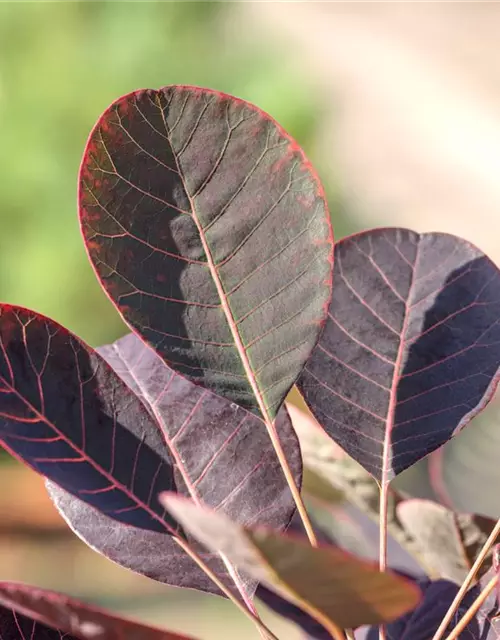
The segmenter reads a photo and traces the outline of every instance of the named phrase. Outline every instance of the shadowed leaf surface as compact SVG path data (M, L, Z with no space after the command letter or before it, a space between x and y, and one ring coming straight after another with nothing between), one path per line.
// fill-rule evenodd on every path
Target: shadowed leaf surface
M419 598L419 590L405 580L391 573L380 573L374 565L350 555L333 546L314 548L301 538L284 535L262 528L244 528L232 522L226 517L172 494L162 494L160 499L165 506L180 523L210 549L224 552L236 566L254 577L265 586L306 611L329 630L336 627L355 627L365 624L391 620L417 605Z
M81 167L79 200L81 224L89 255L103 286L127 322L178 372L246 408L272 420L312 350L324 321L331 288L332 238L322 186L300 148L269 116L247 102L209 90L194 87L172 86L161 89L139 91L120 98L102 115L91 134Z
M79 638L93 640L177 640L191 640L186 636L180 635L121 618L101 609L80 602L65 595L17 583L0 582L0 603L5 606L0 606L0 637L4 640L74 640L75 636Z
M489 401L497 384L500 361L500 271L482 252L465 241L450 235L438 233L420 235L404 229L378 229L344 239L336 245L333 296L325 329L299 381L299 386L309 406L328 434L378 480L385 483L457 434Z
M482 413L475 418L471 429L466 429L455 438L399 476L395 481L402 492L412 497L432 499L455 511L481 514L497 520L500 516L500 504L495 491L485 489L497 486L500 482L500 467L498 460L500 453L500 396L497 392L495 397Z
M3 640L76 640L76 636L71 636L62 631L47 626L15 611L14 610L0 605L0 637Z
M176 490L170 454L162 444L160 431L140 400L135 396L101 356L52 320L25 309L2 304L0 308L0 443L18 458L71 493L108 516L125 524L167 534L177 529L177 524L167 517L157 499L158 490L169 488Z
M414 499L400 501L396 508L398 518L408 534L413 537L429 565L436 569L441 577L461 585L468 573L488 536L495 526L495 521L483 517L466 514L457 514L446 508L431 501ZM492 565L491 553L482 566L478 576L484 574Z
M134 334L130 334L111 345L99 348L99 352L144 403L155 420L155 426L162 434L161 451L166 450L175 461L174 474L177 491L224 513L239 523L251 525L257 522L279 530L287 526L294 512L294 504L264 425L258 417L196 385L177 374ZM49 484L49 492L70 526L90 545L118 563L153 578L178 586L190 586L209 591L217 588L170 537L122 526L69 495L55 485ZM282 409L277 419L276 426L297 483L301 481L301 460L299 447L286 410ZM199 553L228 586L231 581L222 562L200 548ZM255 581L245 575L241 580L249 592L253 592ZM159 557L169 561L158 562Z
M424 594L421 602L416 609L386 627L387 640L429 640L437 630L459 588L456 584L445 580L431 581L426 580L419 583ZM476 616L459 636L460 640L492 640L498 637L491 628L490 622L486 618L490 615L491 603L487 601L487 605L480 610ZM473 587L466 595L458 609L458 614L447 629L444 638L453 629L480 593L479 587ZM367 635L367 640L378 640L379 628L372 628Z

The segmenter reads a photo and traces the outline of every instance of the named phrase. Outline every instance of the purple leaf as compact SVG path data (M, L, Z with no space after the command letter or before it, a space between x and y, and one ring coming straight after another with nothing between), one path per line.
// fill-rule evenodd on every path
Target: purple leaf
M47 626L28 617L18 613L12 609L0 605L0 638L3 640L76 640L76 636L71 636L63 632Z
M175 459L174 480L179 492L222 512L241 524L250 525L258 522L278 530L286 527L294 512L293 502L263 423L258 417L190 382L174 372L133 333L98 351L146 405L162 434L163 440L159 453L165 450ZM152 532L146 532L120 525L66 493L51 482L49 492L63 516L74 530L92 547L121 565L172 585L192 587L218 593L212 582L182 551L172 538ZM301 465L300 450L287 413L283 408L276 423L279 434L297 483L301 482ZM232 583L221 560L200 548L198 552L226 584ZM239 578L249 593L253 592L256 583L246 576ZM169 559L159 563L158 558Z
M429 640L437 630L459 588L456 584L445 580L431 581L425 580L420 582L420 586L424 594L422 601L414 611L406 614L394 622L386 626L387 640ZM492 602L488 602L460 635L460 640L484 640L497 636L489 636L491 625L489 619ZM478 587L473 587L465 596L452 623L447 629L444 637L449 634L472 604L481 591ZM378 628L373 628L368 632L367 640L378 640Z
M298 145L266 114L247 102L211 90L182 86L170 86L162 89L138 91L118 99L99 119L90 137L81 167L79 199L81 224L90 259L104 288L128 324L178 372L271 422L310 354L324 322L331 290L332 236L322 185Z
M497 385L500 362L500 271L482 252L467 242L450 235L438 233L420 235L404 229L378 229L344 239L336 245L333 295L324 332L300 379L299 385L310 408L329 435L379 481L385 483L457 434L490 400Z
M121 523L165 534L172 534L179 527L172 519L167 517L157 498L158 491L168 488L176 491L171 456L164 446L157 425L142 403L96 352L52 320L23 308L0 304L0 443L12 454L80 499Z
M74 636L86 640L123 640L124 638L146 640L191 640L186 636L144 625L141 623L121 618L102 609L93 607L62 594L18 583L0 582L0 639L5 640L75 640Z

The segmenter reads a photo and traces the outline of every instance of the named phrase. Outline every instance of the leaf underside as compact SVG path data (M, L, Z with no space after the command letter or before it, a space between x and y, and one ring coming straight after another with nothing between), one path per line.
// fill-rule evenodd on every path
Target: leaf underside
M127 323L179 373L255 413L273 419L307 359L323 325L331 289L332 237L322 186L298 145L268 116L250 104L230 96L194 87L169 86L159 90L141 90L118 99L100 118L90 136L80 171L79 211L87 250L101 283Z
M157 498L158 492L165 489L176 490L172 460L154 420L142 404L100 355L54 321L23 308L0 304L0 442L10 453L85 502L125 525L170 534L178 529L177 523L167 517Z
M418 234L402 229L378 229L344 239L336 245L333 296L325 329L298 383L307 403L328 434L380 482L385 483L457 434L489 401L497 384L500 364L500 272L484 254L464 240L442 233Z
M0 639L5 640L75 640L73 634L80 638L91 640L121 640L125 638L147 640L190 640L188 637L118 617L102 609L91 606L62 594L19 583L0 582Z
M161 432L163 441L158 452L168 451L175 461L174 472L175 485L180 493L199 500L230 517L234 521L249 525L259 522L278 530L286 527L294 513L294 504L263 423L258 417L194 384L173 371L133 333L98 351L144 403L155 420L155 428ZM56 485L48 483L49 493L65 519L85 542L115 562L165 583L218 593L217 588L170 537L153 532L147 532L120 525L67 493ZM299 446L287 413L284 408L277 418L276 427L296 481L300 487L302 469ZM195 541L190 541L192 545L229 588L235 587L220 559L208 552ZM257 583L248 576L242 576L241 580L248 593L252 594ZM158 558L166 558L166 562L158 562Z

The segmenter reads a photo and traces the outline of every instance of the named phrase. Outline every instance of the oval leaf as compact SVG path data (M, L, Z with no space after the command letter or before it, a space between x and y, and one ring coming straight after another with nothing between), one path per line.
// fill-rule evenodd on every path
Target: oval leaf
M438 233L420 235L404 229L378 229L344 239L336 245L333 295L324 332L299 381L299 386L310 408L329 435L379 481L385 483L457 434L491 398L499 379L500 355L500 271L482 252L465 241L450 235Z
M331 291L332 237L323 188L301 150L273 119L249 103L227 95L195 87L171 86L158 90L142 90L120 98L101 116L90 136L81 167L79 201L81 224L88 252L101 283L125 319L172 367L187 377L269 420L273 419L312 350L324 320Z
M99 352L144 403L155 420L155 428L161 430L164 443L175 462L174 475L178 491L226 514L234 520L243 524L252 524L258 516L259 522L279 530L287 526L294 512L294 504L263 423L258 417L194 384L174 372L134 334L130 334L111 345L99 348ZM51 483L48 487L55 504L73 529L92 547L121 565L171 585L186 586L218 593L216 587L171 538L152 532L146 532L119 525ZM298 443L286 411L282 409L275 423L296 481L301 486L301 458ZM226 569L220 560L200 549L199 553L225 583L232 584ZM251 594L256 582L247 576L241 576L241 582ZM168 562L158 562L159 557L168 558Z
M393 620L415 606L419 600L419 592L413 585L392 573L380 573L374 565L350 555L333 546L314 548L302 539L284 535L262 528L244 528L234 523L226 517L171 494L162 494L159 499L179 522L209 548L226 554L237 567L253 576L266 586L312 615L317 621L331 632L338 627L347 628Z
M121 640L125 638L147 640L191 640L186 636L177 634L118 617L102 609L90 606L65 595L18 583L0 582L0 603L9 609L0 606L0 637L4 640L72 640L68 633L73 634L82 639L97 640ZM18 632L9 636L9 630ZM55 629L50 629L44 625L49 625ZM12 620L16 626L12 627Z
M0 443L12 454L80 499L112 518L125 524L162 533L173 533L179 528L176 522L167 517L156 496L159 490L168 488L176 491L171 458L155 422L142 403L96 352L52 320L23 308L0 304Z

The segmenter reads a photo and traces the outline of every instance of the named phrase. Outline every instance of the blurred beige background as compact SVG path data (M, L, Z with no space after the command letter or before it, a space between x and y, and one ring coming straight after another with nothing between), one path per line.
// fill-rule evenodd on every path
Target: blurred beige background
M356 2L243 3L233 21L233 31L244 33L249 20L253 20L262 39L272 38L289 47L290 54L310 80L311 89L319 91L326 105L319 145L327 175L335 175L342 195L361 226L401 225L421 231L440 230L469 238L500 263L500 56L498 35L500 31L500 3L430 3L417 1L408 3Z

